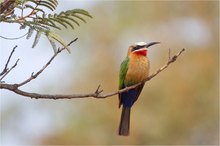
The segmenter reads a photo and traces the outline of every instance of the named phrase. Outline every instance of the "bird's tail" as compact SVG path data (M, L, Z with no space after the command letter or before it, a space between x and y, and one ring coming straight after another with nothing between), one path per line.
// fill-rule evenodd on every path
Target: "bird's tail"
M130 120L130 109L132 108L123 106L121 116L119 128L118 134L122 136L128 136L129 134Z

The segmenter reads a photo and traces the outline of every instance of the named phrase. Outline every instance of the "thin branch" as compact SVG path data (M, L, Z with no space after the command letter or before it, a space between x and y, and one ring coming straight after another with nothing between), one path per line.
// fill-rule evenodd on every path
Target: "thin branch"
M39 99L64 99L81 98L94 97L98 98L98 97L100 93L100 91L98 92L93 92L86 94L79 94L63 95L58 95L60 94L53 95L45 94L31 93L20 90L16 84L5 84L1 83L0 85L0 89L6 89L14 92L20 95L32 98Z
M166 64L160 68L154 73L151 75L145 80L139 83L129 87L127 87L121 90L117 90L119 91L103 94L101 94L103 90L100 90L100 84L98 87L95 91L87 94L80 94L62 95L53 95L45 94L31 93L23 91L19 89L18 88L17 84L5 84L1 83L0 85L0 89L6 89L14 92L20 95L37 99L66 99L79 98L83 98L92 97L101 99L113 96L123 92L125 92L129 90L133 89L137 87L143 83L144 83L152 79L153 78L168 67L171 63L175 62L180 55L186 50L184 49L181 50L181 51L168 60L167 64Z
M10 9L8 8L13 9L11 8L9 7L15 3L15 0L6 0L0 4L0 14L2 14L5 10L9 11L6 9Z
M5 65L5 67L0 74L0 76L4 75L8 70L8 65L12 56L14 52L17 47L17 44L13 49L9 56L9 57Z
M2 81L2 80L12 69L16 67L19 60L18 58L17 60L13 66L8 70L7 69L6 73L3 73L5 74L1 77L0 81Z
M162 71L168 67L171 63L175 62L178 57L185 51L184 47L180 52L173 56L172 58L168 60L167 64L166 64L160 68L155 72L148 77L148 78L143 81L132 86L127 87L123 89L119 90L116 92L114 92L102 95L99 95L98 98L104 98L118 94L132 89L136 88L142 84L150 80L157 75Z
M19 22L17 23L21 23L27 18L28 18L33 15L36 15L37 12L36 9L38 7L39 3L37 3L35 7L30 13L25 16L23 16L23 7L22 10L22 17L21 17L15 21Z
M10 40L15 40L20 39L26 36L28 33L27 33L23 35L15 38L10 38L2 36L0 36L0 38Z
M56 53L55 51L55 53L50 59L38 72L34 74L34 71L29 78L22 82L18 84L15 85L19 87L24 85L36 78L47 68L57 55L61 52L67 48L62 47L64 48L59 49L59 47ZM67 46L69 46L79 38L77 38L75 39L68 44Z
M29 78L22 82L16 85L19 87L22 86L26 84L32 80L38 77L38 75L40 75L50 64L53 60L60 52L64 50L64 48L63 48L59 50L50 58L50 60L46 63L47 64L43 66L38 72L34 74L34 72L32 72L31 76Z

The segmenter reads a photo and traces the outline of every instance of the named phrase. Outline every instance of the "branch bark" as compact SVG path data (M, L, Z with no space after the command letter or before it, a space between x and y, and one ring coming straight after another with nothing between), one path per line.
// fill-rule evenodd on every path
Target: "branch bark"
M101 99L113 96L126 91L133 89L137 87L143 83L148 81L155 77L156 76L161 72L167 68L170 64L175 62L180 55L185 51L184 47L182 50L175 55L171 57L169 57L169 59L167 63L152 74L145 80L139 83L129 87L124 88L124 89L113 92L108 93L104 94L100 94L104 91L102 90L100 90L100 84L95 91L90 93L84 94L73 94L69 95L57 94L53 95L47 94L42 94L26 92L19 89L19 86L23 85L29 82L34 79L32 76L30 78L23 82L19 84L7 84L1 83L0 85L0 89L4 89L9 90L16 93L17 94L28 97L38 99L64 99L81 98L85 98L92 97ZM39 72L35 74L35 78L46 68L55 57L56 55L55 56L51 58L48 62Z

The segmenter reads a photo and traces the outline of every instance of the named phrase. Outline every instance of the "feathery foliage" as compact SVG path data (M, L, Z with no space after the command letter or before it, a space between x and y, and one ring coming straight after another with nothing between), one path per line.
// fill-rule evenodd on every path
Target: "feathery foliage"
M63 46L70 52L70 50L67 46L63 39L59 35L54 33L51 29L52 28L61 30L63 27L67 29L68 28L75 29L75 26L80 26L80 22L82 22L86 23L85 17L89 17L92 18L92 16L86 11L82 9L75 9L71 10L63 11L59 13L48 14L44 11L47 9L51 11L57 10L56 9L58 5L58 1L56 0L6 0L0 4L0 22L13 23L17 23L21 25L20 29L24 29L28 26L28 30L26 38L28 39L34 34L35 34L35 38L32 47L35 47L39 41L39 40L43 33L48 39L51 44L53 49L55 52L57 51L56 42L60 43ZM20 13L16 14L14 13L16 8ZM32 33L35 32L37 33Z

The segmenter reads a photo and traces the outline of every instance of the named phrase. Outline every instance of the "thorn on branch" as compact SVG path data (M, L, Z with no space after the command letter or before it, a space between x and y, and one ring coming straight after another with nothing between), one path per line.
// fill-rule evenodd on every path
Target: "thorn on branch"
M31 77L34 78L34 72L32 72Z
M104 92L102 91L104 90L99 90L101 86L102 85L99 85L96 90L94 94L95 94L95 97L98 97L100 93Z
M60 53L61 52L63 48L61 50L59 47L55 53L56 54Z
M172 62L175 61L176 61L177 57L178 56L173 56L172 58Z

